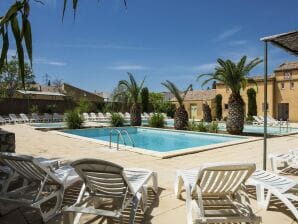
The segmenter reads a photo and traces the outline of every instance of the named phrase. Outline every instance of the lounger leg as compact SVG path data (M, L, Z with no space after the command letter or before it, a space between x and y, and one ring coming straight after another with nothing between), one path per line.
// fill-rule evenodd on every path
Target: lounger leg
M277 173L277 162L275 158L273 157L269 160L271 160L271 167L274 173Z
M176 198L181 199L181 193L183 185L183 180L180 174L178 173L177 172L174 184L174 190Z
M298 211L297 209L293 204L287 197L286 199L286 196L277 191L274 191L273 194L279 198L289 209L293 214L294 215L296 220L298 220Z
M265 197L265 192L264 187L260 185L256 185L256 192L258 205L263 208L266 209L268 208L271 196L271 191L269 190L268 189L267 194Z
M153 174L153 181L152 179L153 183L153 189L156 195L158 192L158 177L156 172L153 172L152 176Z
M130 224L134 224L135 217L138 207L139 203L141 199L142 194L138 192L133 198L132 202L132 206L130 214L129 223Z

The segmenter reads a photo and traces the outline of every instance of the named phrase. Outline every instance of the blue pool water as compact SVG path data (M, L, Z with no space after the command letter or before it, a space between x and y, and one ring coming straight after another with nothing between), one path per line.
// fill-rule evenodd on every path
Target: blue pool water
M180 149L203 146L233 141L244 139L244 137L233 137L214 134L189 133L181 132L170 131L142 128L128 127L130 128L125 128L133 139L135 143L135 147L161 152L166 152ZM67 133L109 142L110 128L94 128L90 129L65 130L64 132ZM112 136L112 142L117 143L117 135L115 132ZM127 144L128 145L132 146L127 137L124 137ZM123 143L120 139L120 144Z

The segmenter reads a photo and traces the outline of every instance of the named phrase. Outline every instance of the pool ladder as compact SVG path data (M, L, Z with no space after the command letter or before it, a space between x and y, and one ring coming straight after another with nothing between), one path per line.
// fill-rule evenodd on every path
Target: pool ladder
M133 148L135 145L135 143L131 137L126 129L120 129L114 128L112 129L111 129L110 133L110 137L109 148L111 148L112 138L112 133L115 132L117 133L117 150L119 150L119 141L121 137L123 143L124 143L125 146L126 144L125 138L123 138L123 134L127 134L126 135L132 145Z

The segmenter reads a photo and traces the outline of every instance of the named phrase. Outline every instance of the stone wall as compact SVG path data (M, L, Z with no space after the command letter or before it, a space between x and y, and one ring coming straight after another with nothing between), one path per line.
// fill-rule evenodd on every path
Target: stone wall
M0 130L0 152L15 152L15 134L13 133L2 130Z

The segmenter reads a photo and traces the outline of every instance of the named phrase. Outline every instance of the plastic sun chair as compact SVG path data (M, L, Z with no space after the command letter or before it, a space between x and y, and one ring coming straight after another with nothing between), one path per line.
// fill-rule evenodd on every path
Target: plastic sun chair
M131 205L129 217L129 223L134 223L136 212L139 207L140 206L144 212L146 211L147 195L147 184L150 179L152 179L153 185L153 191L157 194L157 174L149 170L136 168L132 169L126 169L116 164L107 161L92 159L84 159L73 162L72 165L84 181L84 183L76 203L72 206L65 209L64 212L64 223L78 224L82 214L91 214L113 222L114 219L119 220L121 224L123 220L123 211Z
M254 125L263 125L264 124L263 120L262 120L258 117L257 116L253 116L254 119L253 124Z
M92 121L98 121L99 120L95 113L93 112L91 112L90 115Z
M251 185L256 187L256 191L257 199L259 206L265 209L269 208L268 207L270 202L271 196L275 196L286 205L286 207L290 210L297 220L298 218L298 211L293 202L298 202L297 189L297 182L289 178L272 173L267 171L261 170L256 170L253 174L247 181L247 185ZM267 194L265 194L265 190L267 190Z
M186 195L187 223L232 223L236 222L251 223L261 223L261 218L254 215L250 205L248 196L247 196L244 183L255 170L255 164L247 163L212 163L210 164L204 164L201 168L193 170L178 170L174 187L177 198L181 198L182 189L184 185Z
M26 185L13 191L0 195L0 201L5 204L5 202L9 203L13 203L18 206L25 205L35 208L40 212L44 222L46 222L61 211L62 202L65 189L66 189L81 180L74 170L71 166L63 166L57 169L52 169L48 166L45 165L35 158L30 156L20 155L9 153L1 153L1 161L11 169L16 172L22 177L28 181L28 185Z
M289 152L287 153L273 154L269 154L268 157L270 159L271 163L271 167L273 172L275 173L279 173L290 167L297 168L298 162L298 149L294 149L296 150L289 150ZM279 171L277 167L279 162L285 163L285 169L280 170Z
M24 123L25 122L29 122L30 121L26 114L22 113L21 112L20 116Z
M40 122L44 120L40 118L37 113L32 113L31 116L32 116L31 119L32 122Z
M14 114L9 114L9 118L15 123L22 123L23 121L23 120L19 118Z

